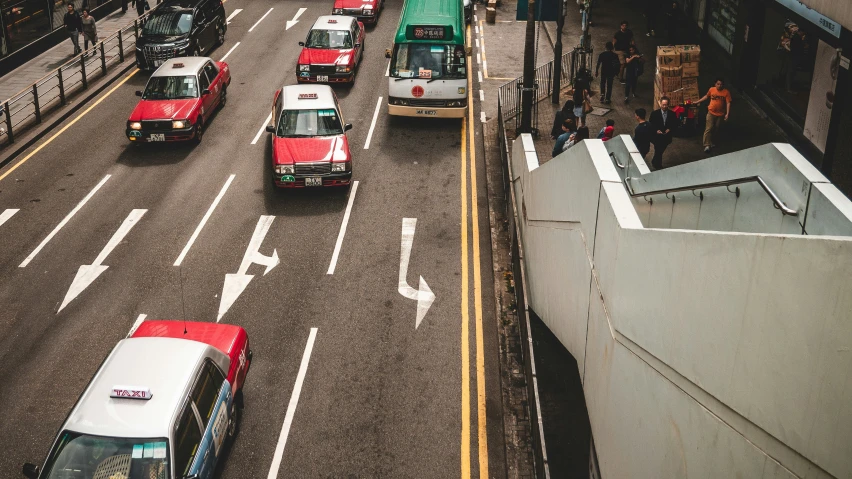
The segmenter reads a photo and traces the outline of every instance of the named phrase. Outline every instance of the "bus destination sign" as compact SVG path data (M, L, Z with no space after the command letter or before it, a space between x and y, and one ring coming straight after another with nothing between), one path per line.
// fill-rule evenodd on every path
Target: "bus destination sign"
M452 26L420 25L408 25L406 37L410 40L446 40L452 38Z

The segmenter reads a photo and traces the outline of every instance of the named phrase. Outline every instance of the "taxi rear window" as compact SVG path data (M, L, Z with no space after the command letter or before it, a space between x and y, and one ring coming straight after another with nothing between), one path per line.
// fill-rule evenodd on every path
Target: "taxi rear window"
M45 473L41 476L49 479L117 477L129 479L169 479L169 465L168 440L164 438L119 438L87 435L64 430L45 464Z
M352 48L352 43L350 34L348 30L312 30L305 45L309 48L328 49L345 49Z
M319 109L315 110L284 110L281 115L278 125L277 134L280 137L306 137L338 135L343 134L341 122L336 110L332 109Z

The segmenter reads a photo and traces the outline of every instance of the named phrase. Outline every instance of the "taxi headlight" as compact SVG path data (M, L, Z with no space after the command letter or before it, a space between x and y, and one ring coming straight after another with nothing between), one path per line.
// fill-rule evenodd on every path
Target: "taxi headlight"
M275 169L276 174L281 175L290 175L294 174L294 165L277 165L276 164Z
M130 123L129 124L129 128L133 130L141 130L142 128L141 122L132 122Z
M343 13L343 9L338 8L334 8L336 9L333 9L332 14L337 15L339 15Z
M371 7L365 7L363 10L363 14L366 15L372 15L373 11L373 8Z
M349 162L343 162L341 163L332 163L331 170L333 172L344 172L349 171L349 170L351 163Z
M350 67L345 65L338 65L336 68L336 72L339 73L345 73L350 71Z
M185 128L188 124L188 120L175 120L177 121L172 121L172 128L175 129L181 129Z
M310 69L310 65L304 64L300 64L299 67L299 71L308 72Z

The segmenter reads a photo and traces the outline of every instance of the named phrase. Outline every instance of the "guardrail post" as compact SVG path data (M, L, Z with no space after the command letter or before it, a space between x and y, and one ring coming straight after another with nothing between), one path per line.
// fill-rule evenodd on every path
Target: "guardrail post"
M7 100L3 105L3 109L5 113L5 119L7 127L6 133L9 139L10 144L14 142L14 137L12 124L11 115L9 107L9 103Z
M36 123L41 123L42 120L41 117L39 101L38 93L37 84L33 84L32 90L33 96L33 103L35 111L35 115Z
M101 66L104 77L107 73L107 69L105 55L105 51L104 42L100 42L101 49L100 47Z
M86 89L88 88L88 83L86 75L86 73L85 56L81 55L80 58L80 65L81 73L83 88Z
M138 23L138 19L135 19L134 22L134 37L136 42L138 42L139 33L138 28L139 27Z
M120 29L118 32L118 38L119 58L121 63L125 62L124 61L123 36L123 31Z
M57 74L59 93L60 103L63 107L66 103L66 99L65 95L63 78L62 73L62 69L61 67L57 69Z

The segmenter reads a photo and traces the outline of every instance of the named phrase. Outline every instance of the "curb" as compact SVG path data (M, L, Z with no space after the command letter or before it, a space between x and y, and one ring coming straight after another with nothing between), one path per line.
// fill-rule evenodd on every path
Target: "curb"
M129 64L125 66L119 66L112 74L101 78L103 80L97 86L85 91L79 99L72 100L73 104L69 103L64 111L60 109L56 117L42 124L32 132L28 133L27 139L10 145L13 150L0 160L0 168L3 168L11 162L21 154L43 138L54 129L97 97L117 80L132 69L136 67L135 61L125 61Z

